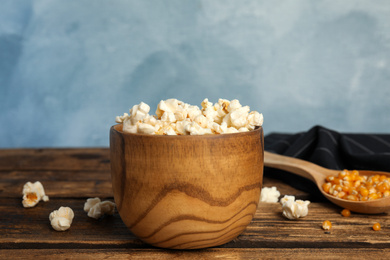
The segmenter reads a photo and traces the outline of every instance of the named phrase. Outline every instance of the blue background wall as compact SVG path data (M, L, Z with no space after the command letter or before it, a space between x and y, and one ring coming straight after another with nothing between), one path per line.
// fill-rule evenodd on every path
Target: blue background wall
M144 100L154 111L159 100L173 97L197 106L206 97L214 103L220 98L239 99L242 103L264 114L264 133L305 131L317 124L343 132L363 132L390 133L390 1L301 1L297 0L289 1L164 0L158 1L99 0L49 1L0 0L0 147L41 147L108 146L108 132L116 116L128 111L131 106Z

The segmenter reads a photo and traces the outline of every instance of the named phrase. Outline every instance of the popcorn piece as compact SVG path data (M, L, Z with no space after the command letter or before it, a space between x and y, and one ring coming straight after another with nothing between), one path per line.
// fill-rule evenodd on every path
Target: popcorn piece
M230 115L230 117L231 125L238 129L247 125L248 124L247 117L248 119L248 114L250 110L251 109L247 106L243 107L241 107L236 109L229 113Z
M178 111L177 109L175 113L174 113L176 120L177 121L182 121L186 119L188 114L188 112L183 108L179 107Z
M124 115L122 116L117 116L115 120L117 123L123 123L124 120L129 117L129 114L128 113L124 113Z
M156 114L159 117L157 118L161 118L164 113L167 112L175 113L178 108L179 104L180 103L182 103L176 99L166 99L168 100L163 101L165 100L160 101L160 102L157 107Z
M206 128L208 124L208 119L203 115L201 114L199 115L194 118L194 122L195 122L200 126L203 128Z
M54 211L49 215L49 219L51 223L51 226L57 231L64 231L70 228L71 225L74 217L74 213L72 209L68 207L60 207L59 209Z
M256 126L261 126L263 123L263 116L262 114L257 112L258 111L253 111L249 113L248 118L248 123L247 128L250 130L254 130Z
M236 99L234 100L233 100L230 102L228 108L227 106L227 111L230 112L232 112L242 107L242 106L238 100Z
M138 123L138 132L144 134L154 134L155 131L155 127L152 125L144 123L140 123L139 125Z
M215 121L216 117L217 119L218 113L214 108L215 107L208 107L202 111L203 115L207 118L212 121Z
M212 133L211 129L203 128L198 124L195 122L189 123L191 124L186 125L185 130L187 132L191 135L197 135L212 134Z
M191 119L192 120L194 120L197 116L202 114L202 113L198 106L189 106L187 112L188 112L187 117Z
M202 101L201 105L202 107L202 111L207 110L205 109L210 108L214 105L206 98Z
M161 121L165 122L172 123L176 122L176 117L174 113L172 112L167 111L166 113L165 111L161 117Z
M156 130L155 134L160 135L177 135L175 129L174 130L175 125L160 121L161 122L157 123L156 128L159 130Z
M148 114L150 110L150 106L143 102L142 102L138 105L134 105L130 111L130 118L133 124L134 124L143 120Z
M100 198L96 197L97 198L89 198L84 205L84 211L87 212L89 217L97 219L104 215L104 214L113 215L115 210L115 203L114 203L110 201L105 201L101 202Z
M272 188L267 187L263 187L261 191L260 200L262 202L270 203L274 203L278 202L280 194L276 187L270 187Z
M295 197L286 195L286 196L279 201L282 203L283 216L284 216L289 219L296 219L301 218L307 216L308 212L308 206L310 203L310 201L295 200Z
M234 127L229 127L229 129L228 127L224 133L223 131L223 134L234 133L238 133L238 130Z
M49 197L45 195L45 192L42 183L38 181L34 183L28 182L24 185L23 190L23 199L22 203L25 208L29 207L33 207L41 200L45 201L45 202L49 200Z
M126 118L123 122L123 131L129 133L137 133L138 129L138 122L135 124L133 124L130 117Z
M184 120L176 122L175 127L176 125L176 130L177 134L181 135L185 135L189 134L186 130L187 125L191 124L191 122L186 120Z
M150 107L146 104L142 102L138 105L133 106L130 110L130 114L124 113L123 116L116 116L115 121L123 125L123 131L127 133L155 134L158 135L193 135L216 134L224 134L250 131L263 124L263 115L255 111L250 112L249 106L242 106L238 100L232 100L220 99L214 105L206 98L201 102L202 110L197 106L190 105L176 99L161 100L157 107L156 116L149 115Z

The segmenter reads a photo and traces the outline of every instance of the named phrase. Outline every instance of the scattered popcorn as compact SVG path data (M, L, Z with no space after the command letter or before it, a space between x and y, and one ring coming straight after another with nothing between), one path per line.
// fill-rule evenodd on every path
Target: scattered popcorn
M59 209L54 211L49 215L49 219L51 223L51 226L57 231L64 231L70 228L72 221L74 217L74 213L72 209L68 207L60 207Z
M101 202L100 198L96 197L96 198L88 198L84 205L84 211L87 212L89 217L97 219L104 215L104 214L113 215L115 210L115 203L114 203L110 201L105 201Z
M231 100L219 99L217 103L213 104L206 98L201 102L202 110L197 106L190 105L176 99L161 100L157 106L156 115L154 116L149 115L150 106L142 102L138 105L133 106L128 113L124 113L123 116L117 116L115 121L123 125L123 131L129 133L151 134L160 135L191 135L224 134L250 131L263 124L263 115L255 111L250 112L249 106L242 106L238 100Z
M45 201L45 202L49 200L49 197L45 195L45 192L42 183L38 181L34 183L28 182L24 185L23 190L23 199L22 203L25 208L29 207L33 207L41 200Z
M267 187L263 187L261 191L260 200L262 202L270 203L274 203L278 202L280 194L276 187L270 187L272 188Z
M310 201L295 200L295 196L291 196L285 195L280 201L282 205L283 215L284 216L289 219L296 219L301 218L307 216L308 212L308 206L310 203Z

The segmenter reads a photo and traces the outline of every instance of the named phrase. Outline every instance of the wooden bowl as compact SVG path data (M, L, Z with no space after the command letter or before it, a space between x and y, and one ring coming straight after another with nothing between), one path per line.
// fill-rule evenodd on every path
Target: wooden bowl
M118 211L123 221L133 234L146 243L157 247L179 249L195 249L216 246L229 242L243 232L252 219L256 211L262 186L264 149L263 144L263 131L261 127L253 131L241 133L218 135L184 136L164 136L122 133L122 125L113 125L110 130L110 150L112 183L114 196Z

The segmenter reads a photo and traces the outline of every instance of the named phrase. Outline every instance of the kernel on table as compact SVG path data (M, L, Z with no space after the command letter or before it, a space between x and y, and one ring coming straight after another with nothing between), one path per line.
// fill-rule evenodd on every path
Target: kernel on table
M332 224L329 220L325 220L322 224L322 228L325 230L330 230L332 228Z
M202 109L197 106L190 105L176 99L167 99L159 102L155 116L149 115L150 107L142 101L139 105L134 105L129 112L131 114L126 113L122 116L117 116L115 121L123 125L123 131L129 133L151 134L160 135L196 135L233 133L250 131L263 124L263 115L255 111L250 112L249 106L242 106L238 100L231 100L219 99L217 103L213 104L206 99L201 103Z
M336 197L343 199L355 201L364 201L377 199L390 196L390 178L385 175L371 175L373 176L360 175L359 171L355 170L351 171L343 170L336 176L331 175L326 177L326 181L322 187L325 192Z

